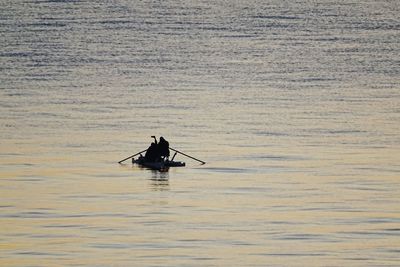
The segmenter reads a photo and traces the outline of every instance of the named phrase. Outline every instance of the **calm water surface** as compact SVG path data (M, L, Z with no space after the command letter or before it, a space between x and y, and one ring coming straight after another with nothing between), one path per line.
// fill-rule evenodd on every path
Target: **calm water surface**
M0 1L0 266L398 266L400 262L400 11L398 1L322 1L304 2L268 1L82 1L76 0ZM127 164L119 165L118 161L148 146L151 135L165 136L173 147L206 161L206 166L182 157L188 166L160 173Z

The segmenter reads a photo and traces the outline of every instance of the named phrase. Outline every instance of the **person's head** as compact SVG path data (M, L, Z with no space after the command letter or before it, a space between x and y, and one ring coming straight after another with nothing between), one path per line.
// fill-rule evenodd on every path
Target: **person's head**
M161 141L165 141L165 140L161 135L160 140Z

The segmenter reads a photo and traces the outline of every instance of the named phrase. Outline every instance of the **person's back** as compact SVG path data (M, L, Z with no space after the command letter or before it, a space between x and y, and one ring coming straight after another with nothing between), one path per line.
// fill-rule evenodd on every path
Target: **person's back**
M162 137L160 137L160 140L158 144L160 155L161 157L168 158L170 154L169 147L169 142L167 141Z
M158 159L159 155L158 148L156 144L154 143L153 142L147 150L145 154L145 160L148 162L154 162Z

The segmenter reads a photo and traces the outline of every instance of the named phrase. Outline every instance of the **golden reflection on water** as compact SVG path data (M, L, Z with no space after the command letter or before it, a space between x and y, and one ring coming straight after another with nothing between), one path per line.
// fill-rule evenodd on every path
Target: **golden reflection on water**
M369 4L334 2L314 5L296 0L282 8L279 1L237 1L228 7L219 3L186 1L183 6L166 4L148 6L146 2L112 1L111 5L93 1L27 1L22 6L15 1L3 1L1 25L6 44L0 51L3 66L0 77L0 266L374 266L398 266L400 261L400 182L399 95L398 42L393 33L398 27L398 15L396 2ZM173 147L208 162L202 166L185 158L188 166L159 173L127 164L117 165L119 160L147 147L150 135L165 135Z
M0 183L1 206L0 230L1 266L20 266L36 264L47 266L75 264L88 265L162 265L174 266L195 262L212 266L265 265L317 266L395 265L397 259L393 253L399 245L398 235L400 218L398 172L393 172L397 165L398 152L395 148L315 147L271 147L266 150L258 147L235 148L225 147L223 159L217 155L205 165L201 166L191 163L185 168L171 169L167 172L155 172L126 164L119 166L116 162L121 156L118 151L104 154L60 156L51 161L51 154L38 154L26 165L27 159L33 158L34 145L28 149L17 151L24 156L13 158L3 157ZM206 152L199 152L199 158L207 158ZM204 151L211 151L214 147L204 147ZM10 147L3 146L4 151L11 151Z
M292 172L292 168L302 168L295 161L287 173L247 173L236 169L210 164L203 167L176 169L166 173L161 173L123 166L110 166L88 171L88 175L82 175L83 169L72 170L70 177L47 170L37 171L36 176L42 176L42 181L19 181L18 175L11 178L3 176L1 182L3 205L1 222L2 252L7 258L0 259L1 265L14 266L36 263L41 265L70 264L96 265L101 264L176 265L193 261L220 266L269 264L284 265L292 258L291 266L351 265L358 266L359 262L349 258L359 258L361 262L376 263L375 258L380 258L379 263L393 264L390 258L383 260L388 251L398 245L398 223L400 219L398 201L397 180L392 176L356 178L346 176L333 178L320 176L306 172ZM304 168L323 168L323 161L314 161Z

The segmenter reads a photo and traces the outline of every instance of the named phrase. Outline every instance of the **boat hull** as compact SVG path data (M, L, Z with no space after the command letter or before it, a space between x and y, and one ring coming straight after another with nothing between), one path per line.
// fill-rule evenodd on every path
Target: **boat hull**
M170 160L153 162L148 162L144 160L144 157L141 157L137 159L132 159L132 163L147 168L155 170L166 170L170 167L183 167L185 166L185 162L175 161L168 161Z

